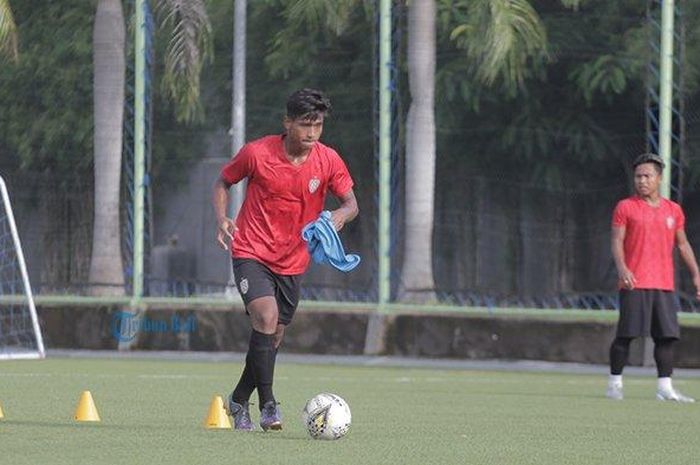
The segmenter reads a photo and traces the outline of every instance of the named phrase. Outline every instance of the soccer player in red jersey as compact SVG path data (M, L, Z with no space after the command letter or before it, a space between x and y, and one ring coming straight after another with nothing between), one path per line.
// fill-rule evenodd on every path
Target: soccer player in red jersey
M678 301L675 294L674 277L673 248L677 246L681 257L690 271L697 296L700 300L700 273L696 259L685 232L685 217L681 207L677 203L661 197L659 191L664 165L663 159L656 154L642 154L633 163L635 195L619 202L614 211L612 223L612 251L619 278L619 292L620 310L616 336L610 348L610 374L607 392L607 397L619 400L623 399L622 372L628 358L630 342L633 338L651 335L654 341L654 353L658 374L657 399L681 402L695 402L692 398L684 395L674 388L671 381L673 366L673 346L681 335L677 317Z
M235 280L251 322L252 330L244 369L239 381L228 400L227 407L237 430L252 430L248 402L253 391L257 388L260 405L260 424L263 430L279 430L282 426L281 415L272 388L276 355L283 338L285 328L291 321L299 301L300 278L309 265L310 257L301 233L305 225L319 218L328 191L340 201L340 206L332 212L331 220L337 231L358 215L358 208L353 189L353 181L343 161L336 151L320 142L325 118L331 110L330 100L318 90L303 89L292 93L287 102L283 134L267 136L248 143L224 166L214 186L213 202L218 224L217 240L220 246L231 251ZM248 178L244 203L235 220L226 216L230 186Z

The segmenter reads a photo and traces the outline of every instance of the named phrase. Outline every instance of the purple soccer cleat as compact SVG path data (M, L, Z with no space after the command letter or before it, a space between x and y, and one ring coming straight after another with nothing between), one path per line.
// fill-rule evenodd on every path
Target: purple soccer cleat
M279 409L276 401L267 401L263 406L261 410L260 423L261 428L265 431L270 430L282 430L282 420L281 413Z
M252 431L256 428L250 418L249 407L249 402L238 403L232 400L232 396L228 398L227 412L233 419L235 430L248 431Z

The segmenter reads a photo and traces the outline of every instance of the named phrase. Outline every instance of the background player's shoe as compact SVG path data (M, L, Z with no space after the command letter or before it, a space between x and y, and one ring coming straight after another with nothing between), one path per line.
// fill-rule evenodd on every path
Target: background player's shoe
M227 408L228 414L234 419L234 430L251 431L255 429L255 427L251 420L249 410L249 402L244 402L241 404L236 402L229 396Z
M281 413L279 409L278 405L276 401L267 401L263 406L261 410L260 423L261 428L265 431L269 429L274 430L282 430L282 422Z
M657 389L656 399L663 401L673 401L681 403L694 403L695 399L684 395L675 389Z
M609 384L606 393L606 397L615 400L623 400L624 396L623 395L623 388L622 384Z

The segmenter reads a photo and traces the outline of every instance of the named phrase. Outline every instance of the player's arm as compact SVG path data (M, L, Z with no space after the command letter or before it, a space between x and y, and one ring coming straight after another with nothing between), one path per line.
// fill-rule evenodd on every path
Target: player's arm
M220 177L215 182L213 188L212 202L217 222L217 242L224 250L228 250L228 246L233 238L233 235L236 229L234 220L227 216L227 209L229 201L229 192L230 184Z
M630 271L625 262L624 243L626 232L626 228L623 226L612 226L612 232L611 247L612 253L619 278L623 286L628 289L633 289L636 285L634 274Z
M676 240L681 257L690 271L694 285L696 289L696 297L700 300L700 270L695 256L684 229L679 229L676 233Z
M359 209L355 195L352 189L344 195L337 197L341 203L338 209L331 211L331 219L337 232L340 231L345 223L352 221L359 213Z

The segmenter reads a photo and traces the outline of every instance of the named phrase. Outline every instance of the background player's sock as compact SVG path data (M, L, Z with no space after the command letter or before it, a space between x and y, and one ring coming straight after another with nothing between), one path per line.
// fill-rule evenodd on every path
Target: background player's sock
M622 375L616 375L610 374L612 375L609 375L608 385L609 387L618 386L622 387Z
M616 338L612 343L610 349L610 373L614 375L621 375L626 364L627 364L631 339L627 338L616 337Z
M672 383L672 379L669 377L659 377L658 380L657 386L658 390L668 392L673 391Z
M668 378L670 384L670 378L673 372L674 348L675 340L671 339L654 339L654 356L657 367L658 377L659 379Z

